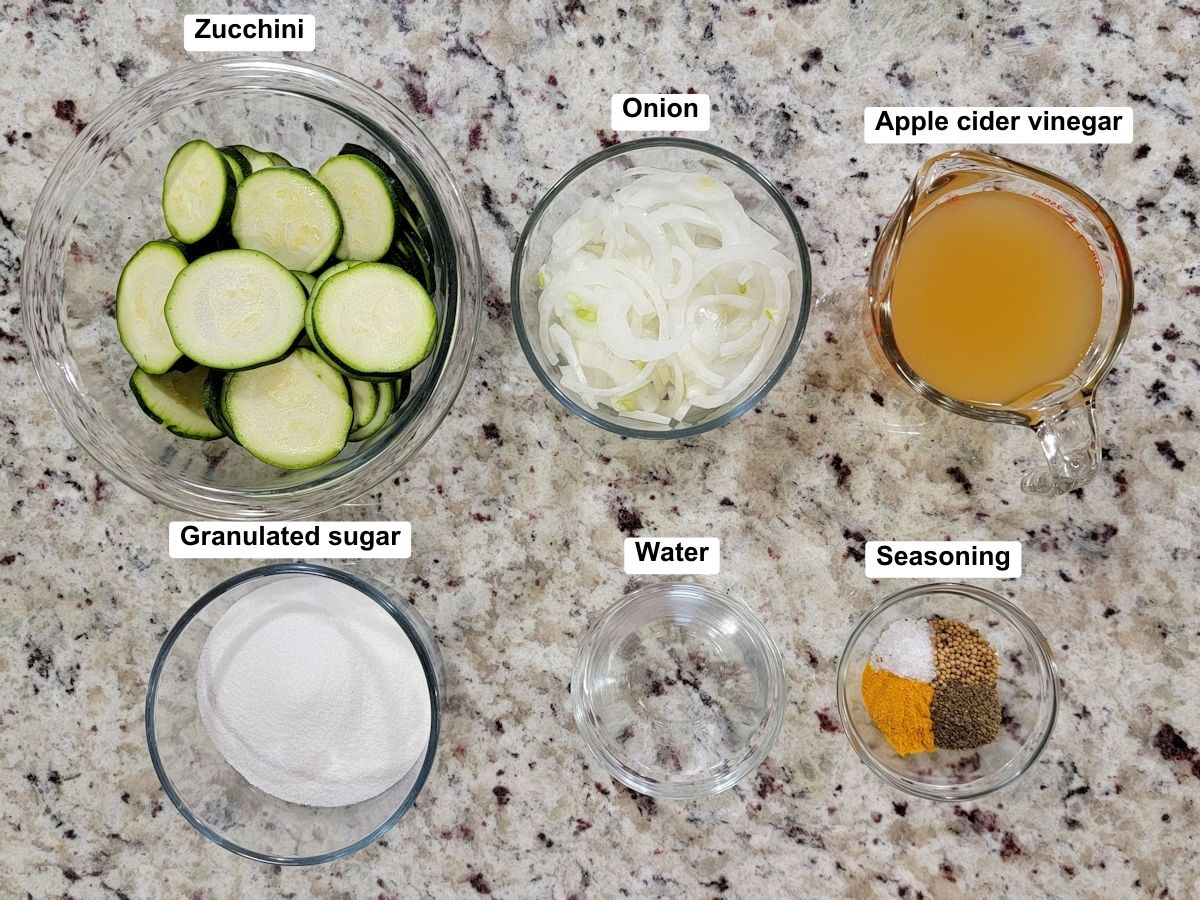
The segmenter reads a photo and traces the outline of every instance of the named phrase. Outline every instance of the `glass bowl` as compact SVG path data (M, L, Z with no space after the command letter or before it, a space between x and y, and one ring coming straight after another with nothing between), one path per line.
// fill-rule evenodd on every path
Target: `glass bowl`
M378 840L408 812L422 789L433 765L439 736L444 690L444 671L441 656L430 629L409 603L375 582L331 568L304 563L284 563L255 568L222 582L195 602L179 620L165 638L150 675L145 714L149 755L162 787L182 816L203 836L229 851L267 864L310 865L348 856ZM350 806L316 807L286 802L253 786L227 762L210 738L200 716L196 690L196 667L208 635L221 615L249 592L268 583L299 575L314 575L339 581L370 597L386 611L413 646L425 672L430 698L431 726L427 750L403 778L378 796Z
M794 357L804 332L811 303L811 271L806 242L786 199L768 178L748 162L721 147L689 139L666 137L636 140L611 146L579 163L554 185L534 210L523 231L515 251L510 288L515 329L524 354L542 385L569 411L606 430L628 437L654 439L680 438L696 435L726 424L751 409L775 386ZM585 199L610 196L626 171L639 165L712 174L727 183L754 221L780 241L777 249L796 264L792 274L793 302L778 345L762 372L740 395L694 422L663 425L633 421L605 408L593 410L560 385L559 359L546 354L538 340L538 271L549 254L551 236L562 223L579 209Z
M80 133L54 168L33 212L22 265L23 324L34 366L54 408L74 438L113 476L149 498L197 515L225 518L303 518L352 500L398 472L429 438L447 414L466 377L481 310L480 261L472 221L446 164L421 131L389 101L361 84L323 68L281 59L231 58L191 65L150 81L117 100ZM123 264L142 243L166 235L159 203L163 170L175 147L198 136L217 144L244 143L280 153L299 166L315 166L350 141L368 147L387 160L407 186L429 225L433 239L439 332L432 355L412 372L411 394L399 413L375 437L347 447L338 458L312 469L287 472L260 462L226 440L199 442L175 437L143 414L126 386L133 366L117 336L113 297Z
M781 654L762 623L748 606L706 586L683 582L657 582L631 592L609 607L590 629L579 649L570 688L571 711L586 745L615 778L637 792L655 797L684 800L712 795L732 787L756 769L779 735L785 710L786 682Z
M915 796L936 800L957 801L976 799L1005 787L1026 772L1041 754L1052 733L1058 706L1058 677L1048 643L1033 621L1017 605L990 591L966 584L936 583L906 589L889 596L866 615L851 634L839 662L837 677L838 706L842 725L852 747L872 771L890 785ZM973 750L943 750L900 757L872 721L862 699L861 676L875 643L887 625L900 618L938 617L957 619L976 629L998 651L1000 662L997 688L1002 706L1000 735L991 743Z

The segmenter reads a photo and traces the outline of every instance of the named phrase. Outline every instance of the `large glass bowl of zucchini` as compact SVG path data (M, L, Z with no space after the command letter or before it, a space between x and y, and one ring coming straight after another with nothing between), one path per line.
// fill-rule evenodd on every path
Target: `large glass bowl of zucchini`
M22 265L23 314L33 361L52 404L75 439L116 478L152 499L200 516L231 518L292 518L319 513L354 499L397 473L443 421L465 380L481 310L480 255L468 210L443 159L416 125L380 94L335 72L288 60L226 59L186 67L150 82L113 104L82 131L55 168L34 210Z

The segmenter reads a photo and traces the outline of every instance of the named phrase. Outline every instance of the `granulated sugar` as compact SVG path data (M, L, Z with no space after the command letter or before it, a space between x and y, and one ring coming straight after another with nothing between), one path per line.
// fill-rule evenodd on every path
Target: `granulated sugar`
M388 613L369 597L350 586L326 577L304 575L271 582L247 594L222 615L208 636L197 667L197 696L201 718L210 736L227 761L253 785L285 801L316 806L344 806L374 797L401 779L424 755L430 735L431 711L427 679L412 643Z
M901 677L932 683L936 676L933 647L933 637L930 623L925 619L903 618L890 623L877 640L871 654L871 665L877 669L883 669Z

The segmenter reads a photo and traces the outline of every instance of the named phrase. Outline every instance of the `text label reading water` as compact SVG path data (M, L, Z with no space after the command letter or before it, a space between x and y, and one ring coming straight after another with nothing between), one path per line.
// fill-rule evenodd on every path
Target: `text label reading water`
M720 574L720 542L718 538L626 538L624 544L624 569L627 574L672 574L676 575L697 574Z
M187 15L184 19L184 49L191 52L226 51L313 51L315 47L315 17L311 15L283 15L265 16L246 14L226 14L209 16Z
M960 578L1019 578L1022 570L1021 545L1016 541L871 541L867 543L865 566L867 577L872 579L897 578L953 577Z

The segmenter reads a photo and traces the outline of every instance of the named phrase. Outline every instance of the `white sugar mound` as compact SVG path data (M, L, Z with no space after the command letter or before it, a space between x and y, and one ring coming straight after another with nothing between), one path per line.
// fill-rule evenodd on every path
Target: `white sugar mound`
M207 638L197 666L197 698L202 722L224 758L254 786L285 801L321 807L350 805L378 795L403 778L425 755L431 728L431 710L427 678L411 641L383 608L353 587L322 576L304 575L275 581L256 589L237 601L221 616Z
M890 623L877 640L871 654L870 664L877 669L883 669L901 677L932 683L936 675L934 659L932 627L925 618L918 619L904 618Z

